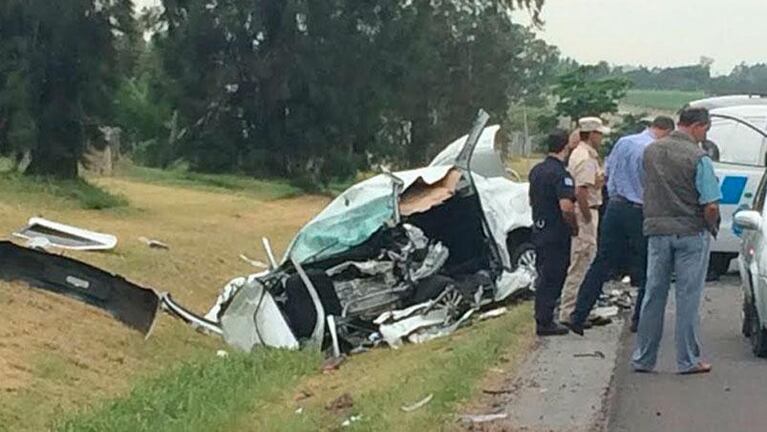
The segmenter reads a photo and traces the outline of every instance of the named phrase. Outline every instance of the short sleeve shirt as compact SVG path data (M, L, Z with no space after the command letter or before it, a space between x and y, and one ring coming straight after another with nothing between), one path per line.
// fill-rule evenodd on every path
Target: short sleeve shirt
M533 242L537 244L564 242L570 242L571 233L569 225L565 221L560 208L559 202L563 199L575 200L575 182L566 169L564 163L556 158L550 156L534 167L529 174L530 186L529 192L534 224L533 231Z
M696 175L695 182L699 195L699 204L704 205L720 201L722 197L718 181L716 177L712 161L709 156L704 156L699 161L696 168Z
M571 154L568 165L568 170L574 179L576 187L586 186L589 192L588 197L588 202L590 206L600 206L602 203L602 189L604 185L604 172L600 164L597 151L591 146L582 141Z

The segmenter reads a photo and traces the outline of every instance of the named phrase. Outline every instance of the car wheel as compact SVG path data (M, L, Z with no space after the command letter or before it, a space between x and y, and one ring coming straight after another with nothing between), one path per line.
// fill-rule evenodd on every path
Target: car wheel
M753 352L757 357L766 358L767 356L767 331L762 324L755 305L751 304L749 317L750 319L750 339Z
M719 280L717 279L728 272L731 261L733 258L730 254L724 253L711 253L707 276L707 281Z
M752 324L751 322L752 318L751 317L752 313L751 310L752 306L748 300L744 296L742 310L742 335L748 338L751 336L751 328Z
M511 255L511 262L514 270L520 268L525 268L533 272L536 272L536 259L537 257L534 245L530 243L522 243L514 249Z

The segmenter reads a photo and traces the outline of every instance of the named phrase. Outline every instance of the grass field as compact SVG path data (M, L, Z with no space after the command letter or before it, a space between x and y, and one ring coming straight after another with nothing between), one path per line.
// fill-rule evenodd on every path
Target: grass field
M647 90L630 90L622 102L628 105L655 110L672 111L677 111L688 102L706 97L702 91L698 92Z
M317 354L262 350L254 355L236 354L218 340L202 335L167 316L161 316L151 337L146 340L100 311L73 300L14 284L0 282L0 311L4 324L0 332L0 431L127 431L334 430L351 414L361 414L363 419L348 430L433 430L452 419L452 413L473 394L475 384L492 364L511 369L517 356L526 352L532 337L529 305L515 307L509 315L462 330L448 339L394 351L383 349L353 358L332 375L320 375ZM241 254L264 260L260 245L261 235L270 237L278 254L286 247L296 230L328 202L327 196L299 196L290 185L228 177L184 178L153 172L133 173L113 178L88 178L88 194L103 192L120 200L120 205L98 211L86 205L66 184L31 185L16 176L0 176L0 232L10 233L34 215L117 235L120 242L114 251L103 253L70 253L66 254L122 275L142 285L173 293L174 298L193 309L204 313L228 280L254 271L237 257ZM327 412L323 406L343 392L349 392L356 402L350 412ZM435 394L431 405L405 416L398 408L429 393ZM170 251L150 249L137 239L143 236L169 243ZM314 395L301 403L303 415L295 414L298 405L292 398L301 389ZM220 348L231 352L225 360L215 356Z

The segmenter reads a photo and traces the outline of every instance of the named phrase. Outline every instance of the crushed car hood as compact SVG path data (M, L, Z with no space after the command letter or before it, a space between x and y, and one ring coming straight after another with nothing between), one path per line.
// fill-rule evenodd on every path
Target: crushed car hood
M391 175L381 174L354 185L341 194L313 219L299 231L289 247L282 263L289 262L290 257L301 263L317 261L342 253L364 242L391 220L395 212L393 194L394 181ZM491 126L484 129L477 144L471 170L475 185L493 238L499 249L504 267L511 268L509 253L506 249L506 234L514 228L532 226L532 218L528 203L529 184L515 182L506 178L501 160L493 145L499 126ZM465 136L455 141L436 157L429 167L395 172L393 176L402 181L402 197L416 184L435 185L445 180L456 169L455 162L467 138ZM442 201L436 200L431 203L436 206ZM404 204L399 200L400 211Z

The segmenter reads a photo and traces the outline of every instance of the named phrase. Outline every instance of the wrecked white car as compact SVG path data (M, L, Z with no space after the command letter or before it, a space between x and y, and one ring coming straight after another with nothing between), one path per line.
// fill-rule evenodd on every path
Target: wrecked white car
M535 252L529 241L532 223L527 184L509 181L494 145L499 126L485 127L488 115L481 111L470 134L449 145L427 168L377 175L346 190L297 233L279 266L265 241L270 270L230 281L205 319L197 317L164 295L164 308L197 327L222 335L228 343L247 352L260 345L294 349L307 345L332 347L335 354L385 343L395 347L404 342L420 342L450 333L479 309L531 288L535 277Z

